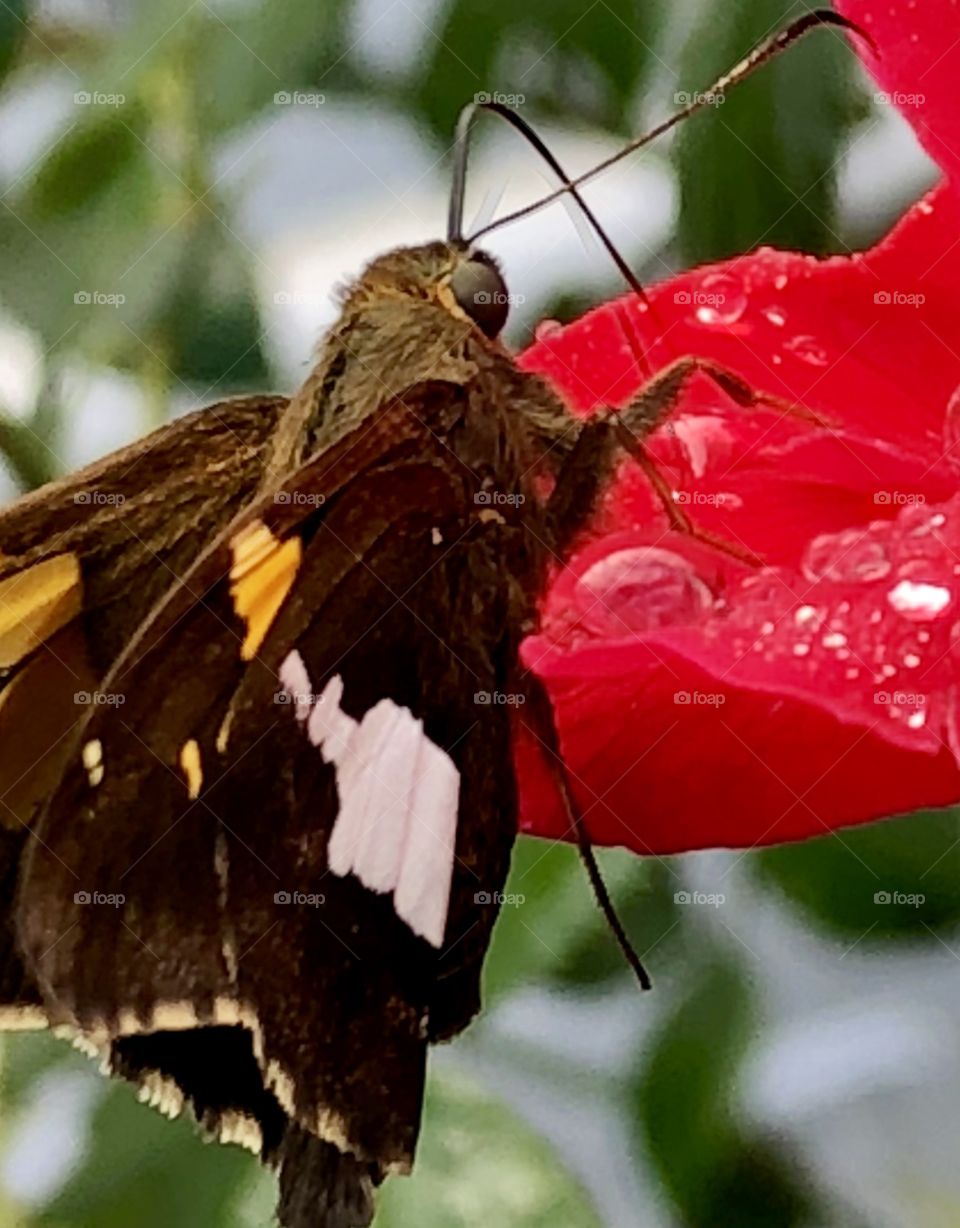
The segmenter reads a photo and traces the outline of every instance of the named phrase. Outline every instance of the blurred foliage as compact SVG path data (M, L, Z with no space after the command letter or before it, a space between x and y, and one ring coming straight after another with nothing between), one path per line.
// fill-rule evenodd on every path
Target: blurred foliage
M812 1211L806 1193L772 1148L746 1136L729 1103L729 1087L735 1083L737 1066L748 1048L754 1021L751 993L743 972L726 958L716 957L701 964L697 977L655 1034L638 1072L634 1095L637 1127L654 1164L690 1228L710 1228L726 1221L741 1228L774 1224L782 1228L812 1223Z
M852 122L863 114L863 104L855 99L847 71L851 56L845 34L825 30L782 55L771 72L762 71L682 128L676 151L682 198L678 234L684 264L716 260L765 244L822 253L848 250L833 223L837 165ZM704 90L756 43L815 5L779 0L734 0L724 6L724 21L717 22L713 7L706 7L687 41L681 71L682 88L688 95Z
M56 443L70 416L62 376L78 368L113 369L133 376L155 418L173 402L272 385L256 288L256 257L242 237L237 190L224 188L223 151L276 116L274 94L308 89L412 118L442 157L459 107L479 91L523 92L530 117L627 135L641 115L662 116L676 92L700 90L799 8L785 1L614 0L591 7L574 0L522 6L507 0L439 0L431 14L409 13L423 31L409 66L386 69L356 52L358 22L370 23L380 9L354 0L90 1L63 7L8 0L0 5L0 107L51 89L62 102L57 121L18 176L0 186L0 308L39 341L42 393L34 413L14 418L0 407L0 451L25 489L54 475ZM650 1171L670 1202L677 1226L826 1223L816 1183L799 1175L785 1149L745 1125L732 1092L763 1016L750 979L713 928L675 901L682 864L608 852L602 864L631 933L655 975L658 1024L618 1079L555 1068L550 1077L574 1099L586 1085L633 1124L637 1167ZM828 31L779 60L728 100L693 119L668 146L682 189L676 235L650 266L717 258L764 242L815 251L844 250L833 210L838 158L864 105L849 80L850 56L843 39ZM102 1087L77 1129L88 1141L82 1161L35 1207L0 1206L0 1226L64 1228L261 1228L273 1214L274 1186L239 1149L205 1147L186 1122L170 1124L140 1104L128 1087ZM595 1228L598 1215L557 1154L497 1098L443 1066L433 1074L416 1176L388 1183L378 1223L383 1228L407 1225ZM755 883L828 932L872 945L903 936L932 943L959 920L957 816L942 814L850 831L801 845L747 855ZM503 912L484 975L488 1005L532 986L611 1001L624 990L625 972L572 849L524 839L518 848L508 891L524 902ZM10 1039L3 1071L3 1144L14 1139L41 1086L92 1067L52 1037ZM875 904L880 891L924 894L923 907ZM583 305L578 288L557 281L557 315ZM97 292L124 296L116 306L89 301ZM520 1065L534 1065L529 1047L512 1055Z

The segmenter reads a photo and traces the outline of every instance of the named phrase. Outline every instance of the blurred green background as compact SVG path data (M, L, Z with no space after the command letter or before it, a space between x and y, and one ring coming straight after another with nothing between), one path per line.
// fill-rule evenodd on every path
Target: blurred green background
M325 319L333 281L392 243L437 237L443 229L450 132L459 106L479 91L523 94L523 111L579 169L672 108L676 93L700 88L801 7L778 0L703 1L457 0L77 0L40 4L3 0L0 6L0 437L5 498L140 433L165 417L229 392L295 387ZM572 849L522 839L508 890L524 900L501 918L486 972L488 1011L463 1039L436 1054L416 1175L387 1185L379 1228L580 1228L945 1226L960 1223L959 1126L953 1108L960 1094L959 827L953 813L915 817L768 852L643 860L607 851L604 868L657 985L652 995L638 996L597 913ZM877 108L843 40L825 32L592 192L626 255L645 278L766 243L818 252L847 251L874 239L933 176L897 115ZM255 1228L272 1222L273 1183L244 1151L203 1145L186 1122L168 1123L52 1037L19 1035L4 1041L0 1114L0 1224L31 1228ZM540 317L566 318L620 288L613 270L559 209L494 238L512 289L526 296L510 336L521 347ZM489 124L477 144L472 203L507 186L503 208L542 190L533 154ZM876 905L877 891L923 895L922 905Z

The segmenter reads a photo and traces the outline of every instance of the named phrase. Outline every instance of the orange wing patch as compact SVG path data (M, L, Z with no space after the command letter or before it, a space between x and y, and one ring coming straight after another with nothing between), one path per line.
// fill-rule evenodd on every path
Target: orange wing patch
M301 561L303 545L296 535L283 542L261 521L254 521L235 536L231 542L233 562L230 574L231 594L236 612L246 624L246 633L241 649L242 660L250 660L255 656L292 585Z

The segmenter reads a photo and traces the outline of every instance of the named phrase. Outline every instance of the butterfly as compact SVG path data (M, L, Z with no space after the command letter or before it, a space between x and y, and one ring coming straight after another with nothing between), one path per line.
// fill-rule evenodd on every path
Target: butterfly
M762 399L729 371L686 356L651 377L629 406L577 420L539 377L519 370L500 340L510 297L496 260L460 231L471 106L460 120L448 239L380 255L347 289L311 372L295 395L227 400L167 424L140 442L19 500L0 517L0 1026L49 1027L90 1051L168 1113L187 1107L210 1136L246 1145L279 1172L279 1223L286 1228L363 1228L374 1217L374 1190L388 1175L411 1170L420 1120L428 1046L460 1033L480 1009L480 974L516 840L518 800L511 755L518 704L478 701L477 696L529 698L529 724L549 757L586 855L589 851L565 783L547 698L518 660L550 571L585 528L619 455L644 457L643 440L672 410L689 376L701 371L747 408ZM816 24L850 24L818 10L759 48L728 80L737 79ZM501 104L487 103L531 140L594 222L571 181L525 122Z

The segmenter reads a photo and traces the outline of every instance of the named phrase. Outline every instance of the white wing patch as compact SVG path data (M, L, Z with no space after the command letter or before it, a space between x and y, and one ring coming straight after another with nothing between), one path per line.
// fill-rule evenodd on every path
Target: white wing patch
M343 681L339 675L331 678L320 696L311 696L309 676L301 655L294 649L283 662L278 676L296 706L296 716L326 761L335 765L340 808L328 845L328 865L338 877L352 873L368 888L379 893L392 892L395 912L413 931L439 949L443 941L452 882L460 776L450 757L427 737L421 721L390 699L381 700L358 721L342 711Z

